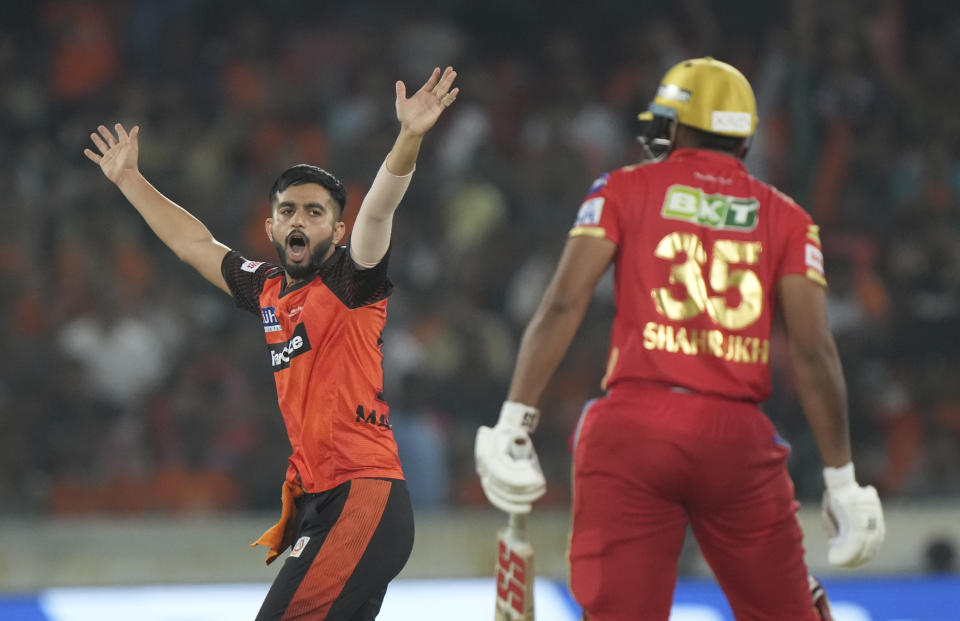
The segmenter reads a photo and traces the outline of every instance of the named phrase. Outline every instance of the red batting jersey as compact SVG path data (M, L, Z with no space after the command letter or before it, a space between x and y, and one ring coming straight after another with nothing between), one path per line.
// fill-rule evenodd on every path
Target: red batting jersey
M389 409L383 398L381 337L386 318L387 297L392 286L386 275L387 256L372 269L358 269L350 258L347 247L340 247L322 266L315 277L286 288L283 270L279 266L247 260L234 250L224 257L221 270L238 306L261 317L279 403L293 451L289 459L287 480L300 483L306 492L323 492L351 479L362 477L404 478L388 416Z
M786 195L749 175L740 160L717 152L695 149L677 149L660 162L625 167L601 176L590 189L569 235L607 238L618 246L615 261L616 310L604 388L633 380L654 381L703 393L758 402L770 396L770 331L775 311L776 285L782 277L798 273L826 286L819 234L809 215Z

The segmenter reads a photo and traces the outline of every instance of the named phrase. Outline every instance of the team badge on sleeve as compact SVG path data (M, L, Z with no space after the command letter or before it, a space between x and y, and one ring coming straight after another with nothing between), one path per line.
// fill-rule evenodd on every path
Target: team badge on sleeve
M604 197L594 197L583 202L579 210L574 224L574 228L584 226L595 226L599 225L605 200Z
M813 281L825 286L826 284L823 253L818 246L811 243L806 243L804 252L807 269L806 275Z
M587 193L588 196L598 191L606 185L610 173L605 173L594 181L591 185Z
M265 334L266 333L281 331L282 329L276 314L276 308L272 306L268 307L261 307L261 312Z
M822 273L824 272L823 257L822 251L815 245L809 243L805 245L805 262L808 267Z

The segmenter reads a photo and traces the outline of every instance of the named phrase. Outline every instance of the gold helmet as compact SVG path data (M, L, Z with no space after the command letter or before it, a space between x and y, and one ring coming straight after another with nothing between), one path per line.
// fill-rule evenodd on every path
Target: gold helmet
M649 141L662 147L664 141L669 145L664 136L647 134L661 134L666 121L672 121L707 132L726 136L747 138L755 132L758 120L755 99L751 86L741 72L731 65L708 57L684 60L671 68L662 79L654 99L646 111L639 114L638 118L651 128L644 133Z

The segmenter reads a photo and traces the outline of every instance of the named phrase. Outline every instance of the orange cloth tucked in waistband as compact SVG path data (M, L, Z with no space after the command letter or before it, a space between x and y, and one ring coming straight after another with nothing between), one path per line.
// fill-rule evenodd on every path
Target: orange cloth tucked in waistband
M296 500L302 496L303 492L301 485L284 480L282 491L282 507L281 516L278 522L263 533L259 539L249 545L253 547L262 545L270 549L266 558L267 566L273 561L292 544L297 513Z

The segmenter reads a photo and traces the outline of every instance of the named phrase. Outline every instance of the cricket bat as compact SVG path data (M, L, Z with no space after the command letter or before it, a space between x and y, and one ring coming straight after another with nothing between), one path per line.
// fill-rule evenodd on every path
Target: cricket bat
M495 571L497 592L494 621L534 621L534 552L528 537L526 527L526 515L509 514L508 525L498 532L498 557Z

